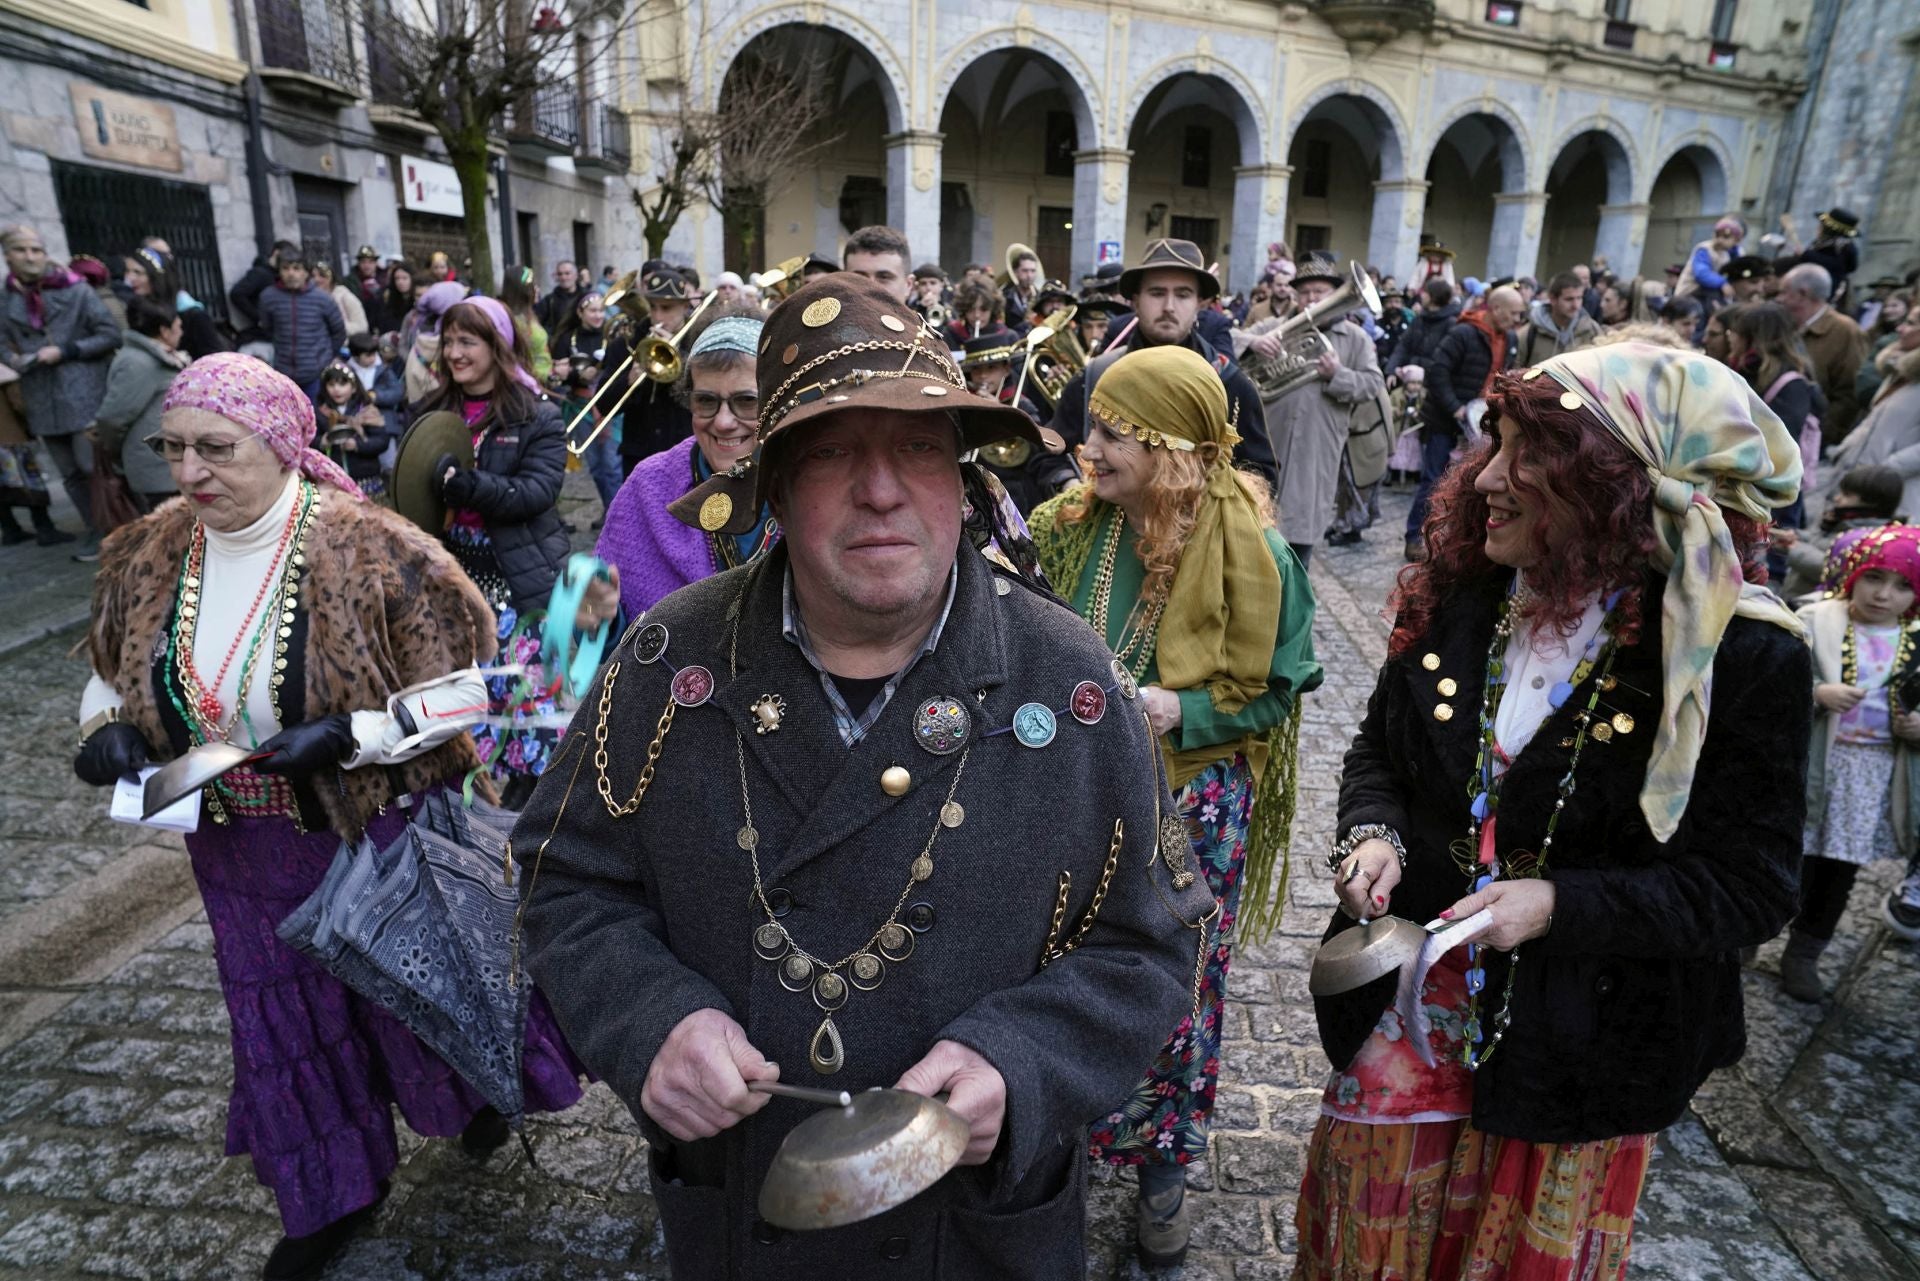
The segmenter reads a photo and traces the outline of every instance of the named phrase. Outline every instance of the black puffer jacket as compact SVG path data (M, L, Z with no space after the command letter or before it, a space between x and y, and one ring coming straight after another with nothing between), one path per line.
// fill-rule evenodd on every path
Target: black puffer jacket
M542 396L528 419L494 426L480 443L473 471L456 474L446 485L445 496L449 505L474 511L482 518L515 607L520 612L544 608L571 548L568 531L557 509L567 455L562 413L554 403Z
M1487 1132L1535 1142L1578 1142L1660 1130L1678 1118L1707 1074L1740 1058L1746 1039L1738 949L1771 939L1796 911L1812 697L1812 662L1805 644L1781 627L1740 616L1730 620L1714 660L1711 709L1686 811L1671 841L1655 841L1638 801L1662 708L1660 580L1649 578L1639 641L1616 656L1613 689L1600 694L1600 716L1630 715L1633 729L1585 744L1546 872L1558 890L1550 931L1519 948L1509 1030L1474 1082L1472 1122ZM1470 831L1468 780L1474 774L1487 654L1507 578L1492 576L1453 589L1424 634L1384 667L1342 772L1336 832L1382 822L1403 836L1408 864L1388 910L1405 920L1429 921L1464 895L1466 883L1449 850ZM1549 716L1515 760L1501 788L1497 837L1501 852L1538 850L1570 758L1575 716L1586 707L1597 672ZM1315 1000L1322 1045L1336 1068L1346 1068L1395 995L1392 975L1358 990ZM1488 950L1482 1020L1490 1026L1508 978L1508 954ZM1328 937L1355 925L1336 911Z
M1425 363L1427 395L1423 404L1424 416L1427 425L1450 431L1459 431L1456 411L1482 394L1493 366L1492 346L1488 335L1476 325L1461 320L1452 327ZM1515 345L1509 332L1502 369L1509 368Z
M1417 365L1424 368L1444 337L1457 321L1460 313L1460 303L1451 302L1441 311L1417 310L1402 333L1387 362L1384 372L1390 373L1394 370L1407 365Z

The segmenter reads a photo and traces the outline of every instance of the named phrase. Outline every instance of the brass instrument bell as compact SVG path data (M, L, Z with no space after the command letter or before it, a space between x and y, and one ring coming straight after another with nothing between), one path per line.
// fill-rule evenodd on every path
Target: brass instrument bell
M1378 315L1383 310L1379 295L1363 266L1358 261L1349 261L1349 281L1322 301L1286 320L1268 334L1281 340L1282 348L1276 356L1267 357L1250 348L1240 362L1244 372L1253 381L1263 400L1272 400L1308 380L1318 376L1317 363L1321 355L1332 351L1332 346L1318 329L1320 318L1349 311L1357 301Z

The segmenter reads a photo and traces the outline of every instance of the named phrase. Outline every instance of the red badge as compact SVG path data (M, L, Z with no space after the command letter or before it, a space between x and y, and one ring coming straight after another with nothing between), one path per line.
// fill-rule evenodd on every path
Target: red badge
M1091 681L1083 681L1075 687L1070 700L1070 712L1077 721L1087 725L1094 725L1103 718L1107 703L1107 695L1101 686Z
M679 670L671 683L671 694L674 702L685 707L694 707L706 702L714 689L714 680L709 670L702 666L693 665Z

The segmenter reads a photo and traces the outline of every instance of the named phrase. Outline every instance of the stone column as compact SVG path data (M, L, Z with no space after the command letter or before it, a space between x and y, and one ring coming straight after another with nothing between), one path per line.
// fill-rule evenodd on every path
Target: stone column
M1538 263L1545 209L1549 198L1545 192L1513 192L1494 195L1496 205L1489 246L1487 268L1490 278L1539 276Z
M1374 202L1366 262L1385 275L1390 274L1399 279L1407 279L1417 264L1421 226L1424 216L1425 199L1429 184L1424 180L1404 179L1374 182Z
M1610 271L1623 279L1639 275L1650 209L1646 203L1599 206L1600 220L1596 236L1595 255L1605 255Z
M1110 148L1075 151L1074 201L1073 260L1059 275L1077 290L1079 277L1095 270L1102 241L1118 244L1118 260L1125 261L1127 251L1128 185L1132 152L1126 149Z
M907 130L883 137L887 158L887 222L906 236L914 257L907 265L909 270L919 262L938 260L941 241L941 147L943 135L935 131Z
M1279 164L1236 166L1229 279L1222 284L1230 293L1250 290L1266 260L1266 245L1285 239L1286 215L1291 167Z

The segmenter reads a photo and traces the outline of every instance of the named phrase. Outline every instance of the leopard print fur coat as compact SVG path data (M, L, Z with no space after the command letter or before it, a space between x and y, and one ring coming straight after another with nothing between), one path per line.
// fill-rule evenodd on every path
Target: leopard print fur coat
M437 540L388 509L322 486L306 548L301 598L308 612L305 660L305 717L384 708L390 695L410 685L493 659L497 649L494 614L479 592ZM191 541L194 517L185 502L170 502L104 540L95 584L89 645L94 669L122 697L124 718L143 734L156 761L173 755L155 699L150 665L164 643L181 564ZM457 778L480 763L470 736L463 735L399 766L339 771L336 783L319 777L314 786L334 831L353 840L396 795Z

